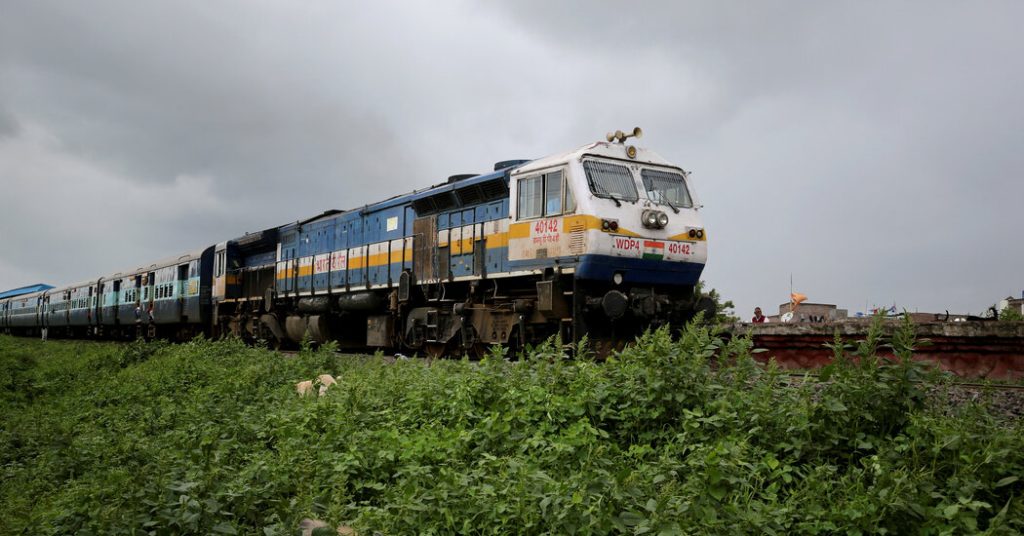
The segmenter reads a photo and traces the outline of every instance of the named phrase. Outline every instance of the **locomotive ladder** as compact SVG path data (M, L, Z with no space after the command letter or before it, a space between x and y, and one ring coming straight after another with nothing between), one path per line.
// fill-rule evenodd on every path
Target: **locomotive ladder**
M439 315L437 309L429 309L426 314L425 328L426 332L425 333L427 342L438 342L439 329Z

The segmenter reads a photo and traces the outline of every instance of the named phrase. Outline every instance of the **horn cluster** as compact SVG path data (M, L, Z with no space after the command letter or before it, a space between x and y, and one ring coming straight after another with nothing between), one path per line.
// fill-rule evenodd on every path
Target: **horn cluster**
M630 135L620 130L613 132L606 133L606 138L608 142L616 141L623 144L625 140L631 137L640 138L643 134L641 127L635 127Z

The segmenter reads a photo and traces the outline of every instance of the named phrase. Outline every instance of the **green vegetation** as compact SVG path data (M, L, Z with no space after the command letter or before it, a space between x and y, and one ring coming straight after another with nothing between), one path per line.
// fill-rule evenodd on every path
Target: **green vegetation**
M466 533L859 534L1016 534L1024 529L1024 428L992 418L982 404L930 408L916 380L923 372L907 359L888 366L872 358L876 347L888 343L903 357L914 347L912 332L832 347L840 359L826 374L828 383L788 387L774 368L761 368L751 360L749 339L722 340L709 328L691 326L674 342L665 330L649 334L607 363L566 359L559 344L542 345L520 361L508 362L497 350L484 362L412 360L338 356L328 348L287 357L233 341L127 345L0 338L0 534L293 534L304 516L353 526L365 534ZM293 383L330 372L339 380L323 397L298 398Z
M735 306L732 300L725 300L715 288L710 288L710 290L705 290L707 283L702 280L696 286L695 292L708 298L715 304L715 316L712 320L712 323L723 324L733 323L741 321L740 317L736 315Z
M1008 306L1001 311L1000 310L998 318L1000 321L1013 322L1017 322L1024 321L1024 315L1018 309L1012 308Z

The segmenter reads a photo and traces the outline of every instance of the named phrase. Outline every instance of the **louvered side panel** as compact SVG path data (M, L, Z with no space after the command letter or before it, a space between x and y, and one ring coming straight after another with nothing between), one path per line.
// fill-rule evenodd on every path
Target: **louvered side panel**
M569 250L571 255L581 255L585 252L586 232L586 227L584 221L577 219L569 225Z

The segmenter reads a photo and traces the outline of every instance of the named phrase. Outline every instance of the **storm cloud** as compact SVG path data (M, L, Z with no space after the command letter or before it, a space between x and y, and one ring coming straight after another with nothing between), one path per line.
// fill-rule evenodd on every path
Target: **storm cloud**
M894 303L912 310L978 312L1004 296L1024 291L1020 241L1024 131L1024 40L1017 28L1024 9L1019 2L864 4L797 3L751 4L648 2L373 3L356 7L330 2L4 2L0 24L0 288L40 281L63 285L335 208L350 208L444 180L449 174L487 171L496 160L539 157L599 139L608 130L644 127L643 144L692 172L711 239L706 279L747 313L757 304L771 311L788 297L790 276L810 299L855 309Z

